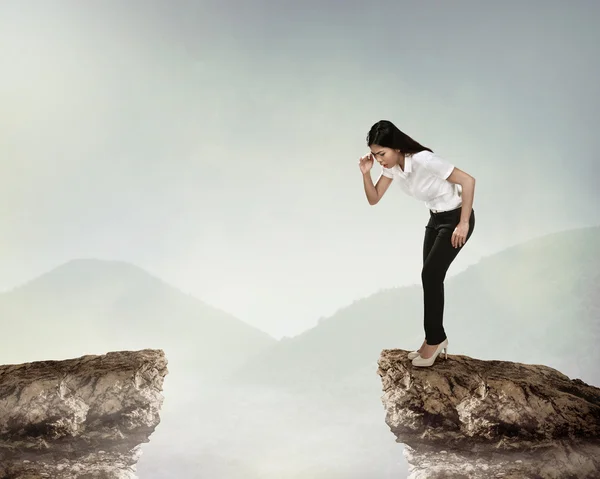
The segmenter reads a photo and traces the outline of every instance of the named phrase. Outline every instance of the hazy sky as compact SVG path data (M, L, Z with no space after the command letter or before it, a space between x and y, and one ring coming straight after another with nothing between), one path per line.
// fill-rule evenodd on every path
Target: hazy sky
M372 123L385 118L476 178L476 231L449 271L449 276L510 245L546 233L600 223L599 156L600 61L598 56L600 4L594 1L311 1L45 1L7 0L0 3L0 249L0 289L8 290L72 259L86 257L129 261L200 299L232 313L276 337L298 334L352 301L381 289L420 281L422 237L429 213L425 206L393 186L377 207L367 205L357 161L368 150L364 139Z

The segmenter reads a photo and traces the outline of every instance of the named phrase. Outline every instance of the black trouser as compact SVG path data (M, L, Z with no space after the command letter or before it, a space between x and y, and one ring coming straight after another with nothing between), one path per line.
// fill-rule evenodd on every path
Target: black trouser
M451 238L454 231L459 222L462 211L462 207L455 210L438 213L430 212L430 219L426 226L423 247L423 262L422 279L424 303L424 325L427 344L436 345L447 339L443 326L444 296L444 281L448 268L462 248L452 246ZM467 241L474 230L475 222L474 209L472 211L469 221L469 229L466 239Z

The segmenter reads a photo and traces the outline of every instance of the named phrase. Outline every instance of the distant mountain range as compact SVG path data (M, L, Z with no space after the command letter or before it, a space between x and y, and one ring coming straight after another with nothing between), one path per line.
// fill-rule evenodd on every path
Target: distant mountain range
M267 334L169 285L135 266L124 262L87 259L77 259L62 265L19 287L0 295L0 364L27 362L37 360L62 359L88 354L101 354L114 350L131 350L147 348L160 348L165 350L169 363L170 373L188 373L191 381L221 377L242 364L254 355L278 342Z
M597 367L600 357L600 227L566 231L531 240L488 257L445 281L446 303L444 323L449 342L449 354L461 354L486 359L500 359L550 365L565 373L600 385L600 372ZM355 302L296 337L279 342L256 356L232 375L232 382L275 385L301 389L313 386L317 388L331 387L357 391L356 384L375 386L379 379L375 377L379 355L383 348L416 349L424 339L422 289L419 285L386 290Z
M388 289L354 302L300 335L278 341L261 331L169 285L140 268L124 262L87 259L77 259L60 266L9 292L0 294L0 364L67 358L116 350L162 348L166 352L171 372L187 378L191 384L207 380L239 385L265 385L291 388L332 387L338 390L357 391L356 385L379 387L376 371L379 354L383 348L415 349L423 340L422 288L418 285ZM444 323L449 340L449 353L467 355L485 359L500 359L547 364L575 377L600 385L600 372L596 372L600 354L597 344L600 339L600 227L592 227L562 232L535 239L485 258L465 271L446 280L446 306Z

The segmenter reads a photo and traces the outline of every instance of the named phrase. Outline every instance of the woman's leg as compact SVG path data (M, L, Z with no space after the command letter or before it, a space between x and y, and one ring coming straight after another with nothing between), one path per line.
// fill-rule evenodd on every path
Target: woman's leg
M436 345L447 339L443 326L444 296L444 280L449 267L463 247L453 248L451 241L451 236L460 219L461 209L438 215L434 221L436 234L431 249L424 262L422 273L422 280L424 296L424 323L427 345ZM470 225L465 244L472 234L475 223L474 211L473 210L468 224Z
M434 224L433 219L430 217L429 221L425 228L425 231L423 243L423 265L424 265L435 242L437 234ZM422 346L416 351L421 352L423 347L426 345L426 340L424 340ZM427 330L425 330L425 337L427 337Z
M434 226L431 216L429 221L425 228L425 233L423 243L423 265L424 265L429 254L434 244L437 234L437 232Z

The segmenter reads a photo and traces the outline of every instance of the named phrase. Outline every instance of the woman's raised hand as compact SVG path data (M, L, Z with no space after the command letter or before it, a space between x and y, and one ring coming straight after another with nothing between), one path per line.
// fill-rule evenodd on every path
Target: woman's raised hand
M359 167L362 173L366 174L370 171L373 166L374 162L373 157L371 153L368 154L360 158L359 163Z

